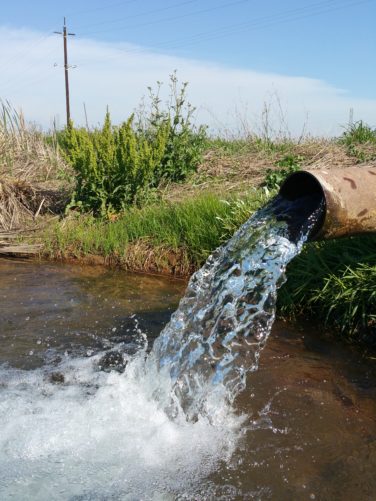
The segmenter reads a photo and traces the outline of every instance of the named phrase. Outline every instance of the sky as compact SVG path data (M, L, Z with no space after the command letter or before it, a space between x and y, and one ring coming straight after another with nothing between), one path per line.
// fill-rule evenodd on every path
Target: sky
M162 99L167 99L169 75L176 69L179 81L188 81L188 99L197 108L196 121L206 123L214 133L238 135L259 131L265 124L265 110L268 110L268 125L276 133L283 130L297 136L304 132L320 135L337 135L348 122L351 108L355 122L361 119L376 126L376 65L374 61L376 34L376 0L286 0L282 2L275 0L143 0L99 0L33 1L20 0L3 4L0 25L0 97L23 111L27 119L49 129L54 120L62 127L65 121L65 99L62 37L52 32L61 31L64 15L67 20L68 31L76 34L68 39L71 116L77 125L85 124L84 103L90 125L101 124L107 105L115 123L125 120L147 93L147 86L155 87L157 81L163 82Z

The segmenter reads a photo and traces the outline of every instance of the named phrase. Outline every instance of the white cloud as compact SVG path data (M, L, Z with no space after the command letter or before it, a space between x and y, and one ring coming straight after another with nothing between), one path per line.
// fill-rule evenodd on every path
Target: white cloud
M280 106L289 129L295 135L300 133L304 124L310 133L327 135L338 134L341 126L347 122L350 108L354 108L354 119L362 119L372 124L376 115L376 101L357 98L321 80L298 76L288 76L227 67L211 62L205 62L165 55L126 44L100 42L72 37L69 41L70 64L79 66L70 70L71 98L71 113L75 123L84 124L83 102L85 102L90 124L101 122L107 105L110 109L114 122L122 121L133 111L146 91L147 86L153 86L157 80L167 83L169 74L176 69L180 81L189 81L188 95L190 100L198 109L198 120L216 128L237 131L247 127L254 129L260 126L260 118L265 101L272 106L271 122L278 128L280 121ZM26 117L46 127L50 126L54 116L58 116L61 124L65 122L65 102L61 36L46 35L28 30L17 30L1 27L0 32L0 98L9 100L17 107L22 107ZM55 62L59 63L59 67L53 67Z

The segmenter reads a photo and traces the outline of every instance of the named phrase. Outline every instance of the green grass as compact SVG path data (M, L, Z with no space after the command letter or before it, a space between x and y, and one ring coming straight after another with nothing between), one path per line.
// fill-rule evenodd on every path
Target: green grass
M339 139L339 143L344 145L346 147L348 155L354 157L359 162L368 162L376 159L376 130L361 120L348 126L343 134Z
M110 257L116 256L121 258L126 256L130 244L143 241L160 248L176 251L183 248L192 266L197 267L203 263L211 251L231 236L234 230L248 218L250 214L264 203L268 197L263 190L251 190L241 201L234 197L223 198L213 194L204 194L179 203L162 202L141 208L131 208L114 221L98 219L88 215L75 215L48 228L43 236L46 251L49 256L71 256L78 257L89 254L95 254Z
M361 120L348 126L339 141L348 146L354 144L376 143L376 130Z
M375 324L376 318L376 235L371 234L307 244L300 255L288 266L287 273L288 280L279 292L278 301L281 314L293 316L301 315L310 316L321 323L336 329L345 337L359 337L366 333L376 334Z

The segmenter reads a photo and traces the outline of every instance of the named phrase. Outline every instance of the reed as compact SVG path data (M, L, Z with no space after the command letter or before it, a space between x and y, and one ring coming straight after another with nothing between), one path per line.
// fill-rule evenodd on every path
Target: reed
M54 138L54 134L49 135L49 141L46 140L46 135L34 125L26 122L23 113L18 111L9 104L11 103L0 101L0 177L6 177L31 182L36 182L47 181L55 178L66 169L66 167L59 153L56 142Z

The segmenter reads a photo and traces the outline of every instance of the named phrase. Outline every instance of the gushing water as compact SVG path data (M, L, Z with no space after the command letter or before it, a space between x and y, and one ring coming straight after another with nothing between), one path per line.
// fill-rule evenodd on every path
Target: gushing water
M299 199L295 204L278 197L248 220L228 242L213 253L202 268L192 276L185 294L177 310L154 344L152 356L149 361L154 360L160 370L165 370L170 376L174 392L170 410L173 416L182 408L188 419L194 419L199 415L210 416L213 410L210 406L213 401L218 402L218 397L231 403L245 386L247 372L256 370L260 352L270 332L275 316L277 290L285 280L284 272L287 265L300 251L304 242L322 214L322 202L314 197Z
M298 253L321 213L322 208L318 201L308 199L296 206L278 198L246 222L227 244L217 249L200 270L193 275L179 307L148 353L147 340L141 331L135 332L140 349L134 356L123 354L126 365L124 373L100 371L102 352L86 359L67 356L53 370L48 363L42 368L31 371L18 370L3 366L0 370L0 499L166 499L166 493L184 494L190 487L215 470L220 462L227 461L234 451L240 436L243 417L237 416L232 404L235 398L245 385L247 372L257 369L260 351L267 339L275 316L276 291L283 282L286 265ZM55 384L51 372L56 370L63 375L63 384ZM116 348L122 350L121 343Z

